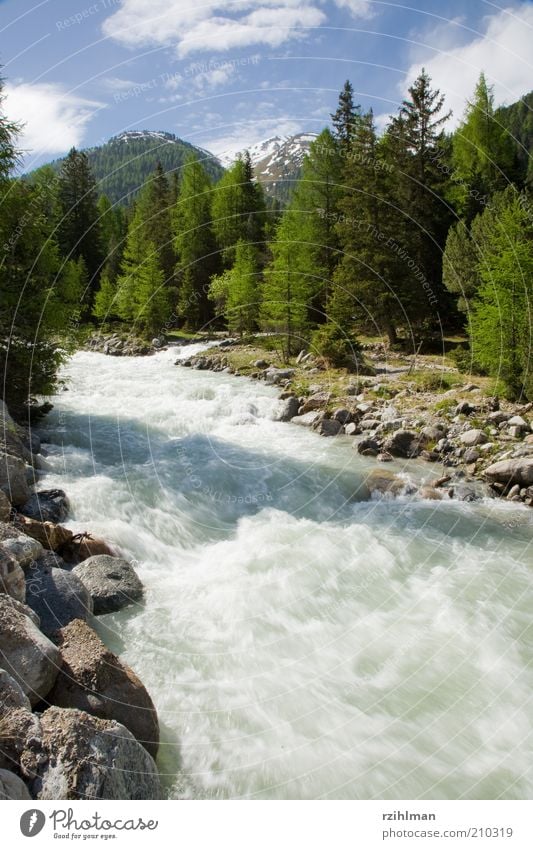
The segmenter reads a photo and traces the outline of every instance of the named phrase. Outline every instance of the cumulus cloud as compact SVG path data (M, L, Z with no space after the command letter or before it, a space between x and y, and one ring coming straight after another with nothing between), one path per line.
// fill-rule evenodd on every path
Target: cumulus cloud
M66 151L73 146L79 146L83 140L86 128L94 114L105 105L94 101L88 100L67 92L61 85L53 83L8 83L5 87L6 100L5 105L6 113L10 119L24 124L19 144L25 151L29 151L37 156L41 154L58 154Z
M318 27L327 21L326 12L318 6L326 6L325 0L244 0L216 0L211 4L192 5L191 0L124 0L119 9L103 23L104 34L127 46L157 45L175 46L178 56L182 57L192 52L237 49L261 44L276 47L291 39L304 37L306 28ZM369 16L371 7L370 0L334 0L334 5L356 17Z
M439 49L439 37L432 44L434 50L426 59L411 66L401 87L403 95L418 74L423 63L431 77L435 88L439 88L446 96L446 107L454 110L450 126L455 126L461 120L467 98L471 97L480 72L484 71L488 81L494 88L496 104L514 102L532 89L533 71L531 46L533 37L533 5L529 4L505 9L485 19L482 32L471 40L454 48ZM449 38L449 32L442 37Z

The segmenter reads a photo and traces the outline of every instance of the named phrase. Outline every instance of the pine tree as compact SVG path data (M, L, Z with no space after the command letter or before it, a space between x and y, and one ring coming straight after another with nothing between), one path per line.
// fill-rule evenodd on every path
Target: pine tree
M184 168L180 188L179 198L174 212L174 245L178 260L176 271L179 284L179 301L178 306L181 317L190 327L197 328L205 325L211 319L212 309L208 296L210 279L219 269L219 258L214 237L211 212L212 194L212 187L207 173L195 157L191 157Z
M245 151L227 171L214 189L212 210L214 231L222 256L225 267L230 267L235 260L236 246L242 240L258 244L264 239L265 204L262 186L253 179L253 171L249 154Z
M480 264L481 284L474 299L470 324L473 356L494 376L504 381L510 398L515 399L525 396L533 399L533 381L531 377L531 328L533 321L533 227L526 197L521 197L511 190L505 192L506 203L498 220L494 222L493 232Z
M140 194L136 205L146 232L146 238L155 244L158 255L159 263L168 287L173 285L176 259L173 247L173 239L171 223L171 194L168 182L160 162L159 162L153 175L149 177Z
M487 85L485 75L481 73L475 91L473 100L468 103L462 122L453 136L453 159L455 187L455 198L460 213L468 222L487 205L492 194L505 188L513 178L517 167L515 146L504 128L495 117L493 87Z
M360 105L355 106L353 96L353 86L347 79L339 96L339 98L337 110L330 115L341 150L345 153L349 150L353 136L355 132L359 118Z
M339 260L339 241L336 229L338 206L342 191L342 160L337 143L329 129L325 129L311 144L303 163L301 176L289 205L290 212L297 221L300 231L300 241L293 249L299 254L298 263L301 268L307 265L311 288L310 299L311 312L309 319L311 323L322 323L326 320L329 296L334 272Z
M110 280L114 281L118 275L123 252L127 228L124 210L117 205L113 206L106 195L101 195L98 199L97 206L99 215L104 261L103 271Z
M238 332L241 336L246 332L251 332L256 329L259 310L259 252L256 245L247 243L241 240L237 243L235 262L231 269L225 271L221 274L212 278L210 289L210 298L217 303L218 310L224 313L229 331Z
M454 315L453 306L442 284L442 257L448 229L453 219L453 213L445 198L450 178L442 164L448 157L449 145L442 129L450 114L441 114L445 100L438 90L432 90L430 76L423 70L409 90L410 99L403 102L398 115L390 123L383 143L391 169L395 169L395 176L391 183L390 203L399 210L395 252L399 279L405 276L405 284L402 288L402 311L410 324L410 333L414 335L442 327L442 322Z
M396 218L389 197L391 193L391 178L384 156L383 146L378 141L372 110L361 117L353 138L344 173L345 193L339 204L340 214L337 230L342 250L342 259L335 274L332 300L329 309L330 319L345 330L355 321L367 326L371 332L387 333L392 344L396 341L396 325L402 318L402 293L403 275L398 267Z
M307 252L301 250L301 236L299 219L289 208L283 216L277 228L275 239L271 246L272 260L265 272L261 315L263 324L267 329L275 331L284 337L284 350L287 357L303 346L308 336L310 306L314 288L314 281Z
M58 195L61 217L58 229L58 240L63 255L69 259L77 259L82 256L86 264L89 280L88 305L92 304L93 296L96 289L103 259L103 253L95 182L91 172L86 154L72 148L62 164L58 179Z

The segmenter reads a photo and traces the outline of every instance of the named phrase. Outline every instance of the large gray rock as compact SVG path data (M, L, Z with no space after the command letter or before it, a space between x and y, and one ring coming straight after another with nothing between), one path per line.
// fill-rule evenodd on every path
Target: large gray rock
M115 721L99 719L79 710L53 707L45 711L40 719L38 736L28 741L20 757L21 771L31 778L30 785L34 798L45 800L62 799L156 800L164 797L155 762L145 749L124 726Z
M31 712L31 703L18 682L4 669L0 669L0 718L6 711L23 708Z
M284 401L282 406L275 418L276 421L286 422L289 421L297 415L300 406L298 398L294 397L289 397Z
M301 409L301 414L305 414L316 410L320 410L324 409L331 399L331 393L320 391L322 392L315 393L306 399Z
M301 425L308 427L311 427L316 424L322 419L324 415L322 412L314 411L315 412L310 412L300 415L294 417L291 421L296 424Z
M89 591L77 576L67 571L37 561L26 571L26 602L40 618L42 632L50 637L54 636L58 630L75 619L89 619L93 611L92 597Z
M415 457L420 453L421 443L419 436L415 433L408 430L401 429L397 431L389 438L385 442L383 446L384 450L395 457L408 458Z
M159 725L156 711L147 690L135 673L108 650L94 631L84 622L77 620L60 630L56 640L62 654L62 667L54 686L47 698L48 702L57 706L81 709L102 719L113 719L127 727L152 756L156 758L159 742Z
M398 496L410 489L406 484L406 481L401 478L397 475L384 469L376 469L369 474L365 480L366 486L371 497L374 494Z
M100 615L116 611L141 600L144 592L143 586L134 569L127 561L121 558L104 555L98 555L89 558L74 568L71 573L80 579L91 595L95 615Z
M343 429L342 424L338 421L331 419L326 419L324 418L312 427L320 435L329 437L338 435Z
M30 490L26 475L26 464L21 458L2 451L0 453L0 488L7 497L12 505L17 506L23 505L30 497Z
M46 696L52 687L59 671L60 653L56 646L41 632L30 618L22 613L20 608L14 604L8 596L0 594L0 666L16 680L33 706Z
M525 458L502 460L493 464L486 469L484 473L487 479L492 482L505 484L507 485L518 484L522 487L527 487L533 485L533 458Z
M41 544L36 540L27 536L18 530L13 536L2 541L2 547L6 553L14 559L23 568L30 566L33 562L44 554L44 550Z
M468 447L472 447L488 442L488 437L482 430L478 429L471 429L461 434L460 438L461 444Z
M20 602L25 602L26 592L25 574L22 568L15 559L11 557L0 543L0 593L4 593Z
M267 369L265 373L265 379L268 384L273 384L275 385L285 381L290 380L294 376L295 370L293 369L280 369L272 367Z
M59 489L45 490L33 494L25 500L20 512L29 517L40 522L48 521L57 524L63 521L67 518L69 510L69 504L68 499L64 491Z
M9 800L32 800L29 791L22 779L9 770L0 769L0 799Z

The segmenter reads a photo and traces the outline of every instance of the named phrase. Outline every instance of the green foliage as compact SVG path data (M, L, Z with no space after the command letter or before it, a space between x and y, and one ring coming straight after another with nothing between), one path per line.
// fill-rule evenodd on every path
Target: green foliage
M475 91L473 100L468 102L463 120L453 137L453 158L455 189L454 194L459 211L468 222L487 205L492 194L505 188L509 183L515 169L516 149L511 139L495 115L493 87L487 85L485 75L481 73Z
M235 260L236 246L241 240L259 245L264 237L265 211L265 201L261 185L253 179L253 173L249 155L245 153L244 157L239 157L217 184L213 192L212 216L214 233L222 254L224 264L227 269Z
M89 165L96 181L99 193L105 193L112 204L126 206L132 202L160 163L165 174L179 179L189 156L200 157L204 168L214 182L219 179L225 171L218 161L193 145L180 139L169 133L161 133L148 136L125 134L110 139L106 144L85 150ZM56 160L51 167L57 172L61 167L64 160Z
M178 309L183 320L192 328L198 328L208 323L212 316L212 309L208 298L210 278L218 272L220 263L213 229L211 209L212 199L212 186L208 175L198 160L192 157L185 166L173 218L174 246L178 258L176 270L179 288L179 296Z
M353 87L350 81L347 79L339 96L337 111L331 115L332 122L335 132L336 138L341 148L347 150L350 146L353 135L357 127L360 107L354 105L353 94Z
M109 320L117 316L117 305L116 298L117 292L116 287L112 282L108 272L105 269L100 278L100 285L95 297L95 302L93 312L94 317L104 322Z
M246 332L252 332L256 327L259 308L259 291L258 278L259 274L258 249L254 244L248 244L241 240L237 243L235 263L232 268L212 278L209 297L216 302L218 311L224 314L229 329L242 335Z
M356 338L351 334L346 333L340 326L332 322L329 322L313 332L311 339L311 350L317 353L325 359L330 367L341 368L346 368L353 372L360 369L362 358L360 346Z
M508 106L498 108L495 113L495 119L506 129L508 137L512 143L515 150L517 163L517 173L516 178L521 185L527 184L529 188L533 188L533 158L531 154L533 147L533 91L521 98L518 102Z
M508 190L505 194L507 202L495 224L490 242L485 251L480 268L481 282L472 309L470 327L474 357L491 375L504 381L509 397L515 399L526 395L526 383L530 380L532 310L533 286L533 222L519 195Z
M486 371L474 358L471 349L460 346L457 346L449 351L448 355L460 372L464 374L477 375L486 375Z
M58 227L58 240L63 255L68 259L77 259L83 257L89 277L89 290L87 294L87 303L91 306L94 292L96 288L103 258L100 225L95 184L86 155L72 148L61 167L58 178L58 200L61 218Z

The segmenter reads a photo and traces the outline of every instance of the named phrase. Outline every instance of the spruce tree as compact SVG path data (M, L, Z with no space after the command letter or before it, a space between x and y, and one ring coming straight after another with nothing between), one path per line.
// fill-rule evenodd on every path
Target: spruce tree
M217 305L218 310L224 314L229 331L240 333L241 337L245 332L251 332L256 329L259 312L259 252L256 245L247 243L241 240L237 243L235 262L231 268L212 278L210 289L210 297Z
M331 114L332 123L335 131L336 137L342 150L344 154L349 150L353 136L355 132L359 118L360 105L354 105L353 92L353 86L347 79L339 96L337 111Z
M212 212L213 218L213 227L217 242L222 252L224 267L230 267L235 260L236 246L242 240L258 244L264 239L265 203L262 186L254 180L250 156L245 151L226 172L214 188Z
M206 324L211 318L212 308L208 298L210 278L219 270L220 264L213 229L211 209L212 199L212 189L210 180L205 170L195 157L191 156L183 170L178 200L174 212L173 220L174 232L174 247L178 258L176 270L179 289L179 297L178 308L182 319L192 328L197 328Z
M513 179L516 169L516 155L515 146L504 128L495 116L493 87L487 84L485 75L481 73L475 91L473 100L468 102L463 119L453 137L453 158L455 189L454 194L459 212L468 222L488 205L491 196L497 191L503 190Z
M72 148L67 157L63 160L58 178L58 196L61 218L58 229L58 240L63 255L69 259L76 259L83 257L89 277L88 305L91 306L102 264L104 260L95 182L85 153Z

